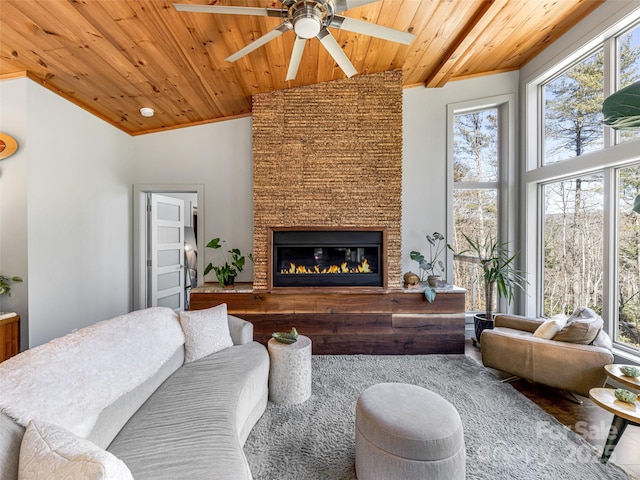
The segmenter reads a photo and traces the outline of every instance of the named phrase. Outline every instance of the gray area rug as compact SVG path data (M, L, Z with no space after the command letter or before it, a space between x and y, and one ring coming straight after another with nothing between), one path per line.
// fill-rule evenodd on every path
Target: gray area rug
M356 401L360 393L370 386L382 382L399 382L419 385L437 393L449 401L456 407L462 418L467 455L467 479L577 479L584 480L629 479L622 469L611 463L604 465L599 463L600 453L579 436L562 425L509 385L501 383L488 371L464 355L385 356L346 355L342 356L313 356L313 396L305 403L294 406L280 406L269 402L267 409L250 434L244 449L255 480L354 480L355 439L354 430Z

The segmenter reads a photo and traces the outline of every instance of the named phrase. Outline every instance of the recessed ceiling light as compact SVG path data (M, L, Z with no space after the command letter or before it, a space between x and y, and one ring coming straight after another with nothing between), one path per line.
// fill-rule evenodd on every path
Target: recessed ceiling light
M152 117L154 114L154 109L149 107L141 107L140 110L141 115L145 117Z

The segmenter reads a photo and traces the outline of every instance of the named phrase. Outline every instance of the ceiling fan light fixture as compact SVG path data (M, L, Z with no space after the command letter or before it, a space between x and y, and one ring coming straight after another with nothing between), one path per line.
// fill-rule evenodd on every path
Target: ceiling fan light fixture
M312 6L304 6L295 10L292 20L296 35L302 38L307 39L317 36L321 29L322 21L322 12L318 9Z

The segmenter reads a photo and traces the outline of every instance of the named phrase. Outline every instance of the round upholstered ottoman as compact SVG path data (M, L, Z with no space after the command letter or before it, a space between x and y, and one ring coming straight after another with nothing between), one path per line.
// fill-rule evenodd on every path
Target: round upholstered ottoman
M356 472L358 480L383 480L438 479L447 480L464 479L466 471L465 463L466 455L461 419L456 409L447 401L437 394L421 387L399 383L381 383L368 388L359 397L356 408Z

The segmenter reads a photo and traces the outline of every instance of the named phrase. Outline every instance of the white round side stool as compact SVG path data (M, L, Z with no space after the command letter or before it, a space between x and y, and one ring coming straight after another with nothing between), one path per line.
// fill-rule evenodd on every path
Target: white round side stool
M279 405L292 405L302 403L311 396L311 385L312 381L311 372L312 342L308 337L300 335L295 343L291 344L280 343L273 338L269 339L267 346L270 358L269 389L269 400Z

